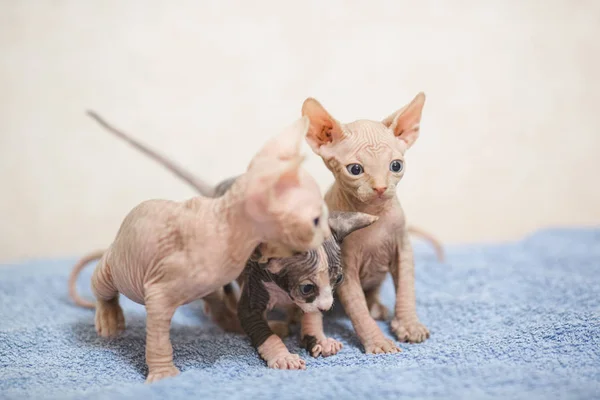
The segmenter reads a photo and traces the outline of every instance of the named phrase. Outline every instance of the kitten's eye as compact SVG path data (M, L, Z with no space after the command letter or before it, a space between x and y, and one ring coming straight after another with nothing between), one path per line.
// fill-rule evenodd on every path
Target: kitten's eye
M390 170L393 172L397 173L403 170L403 162L400 160L393 160L390 165Z
M364 171L363 167L359 164L355 164L357 163L353 164L350 164L346 166L347 171L351 174L357 176L363 173Z
M314 292L315 288L316 287L312 284L303 284L305 285L300 285L299 288L302 295L309 295Z
M344 278L343 274L340 274L337 278L335 284L338 285L342 283Z
M320 218L318 217L314 219L313 222L315 227L319 225Z

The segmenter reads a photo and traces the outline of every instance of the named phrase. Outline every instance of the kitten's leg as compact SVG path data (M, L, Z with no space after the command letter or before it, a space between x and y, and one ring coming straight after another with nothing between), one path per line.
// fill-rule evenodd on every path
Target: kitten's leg
M237 314L238 295L235 290L233 282L224 286L223 289L225 298L225 302L228 308Z
M305 361L296 354L291 354L279 336L273 333L270 328L266 318L266 309L269 299L268 293L262 284L258 282L250 282L250 285L246 284L244 285L238 306L238 314L242 328L249 336L252 344L257 350L262 359L266 361L268 367L276 369L305 369ZM253 286L252 294L253 298L251 302L248 287Z
M321 355L325 357L337 354L342 349L343 345L335 339L326 337L323 330L323 318L322 313L317 312L315 313L304 313L302 319L302 331L301 329L302 346L314 357Z
M278 336L283 339L289 336L290 332L290 325L301 322L303 312L294 304L290 304L279 307L285 312L285 320L270 320L268 321L270 329Z
M151 383L168 377L172 377L178 375L180 371L173 365L173 351L170 339L170 332L171 320L177 307L174 302L168 295L166 290L161 287L153 286L145 287L145 302L147 314L146 329L147 336L146 341L146 360L149 371L146 383Z
M109 266L103 257L94 271L92 278L92 290L97 300L96 304L95 319L95 327L98 334L103 337L107 337L114 336L122 332L125 328L125 322L122 309L119 304L119 294L113 282Z
M226 294L223 288L220 288L203 298L205 305L205 313L211 316L211 319L220 327L227 332L237 333L241 333L243 332L238 318L236 312L229 307L227 298L228 294Z
M268 323L270 330L275 334L282 339L283 339L289 336L289 324L287 321L273 320L269 320Z
M365 296L360 283L360 279L358 275L358 267L352 258L348 257L344 261L346 270L345 275L345 279L338 289L338 295L341 302L352 323L355 330L367 354L394 353L401 351L399 347L391 340L386 338L374 319L370 315Z
M380 298L380 292L381 284L375 288L365 291L365 295L370 314L375 320L379 320L384 321L389 318L389 310L381 303Z
M289 324L297 324L301 322L302 321L303 313L301 309L295 305L291 305L289 308L288 320Z
M414 343L419 343L429 338L430 334L427 328L420 322L416 312L415 277L413 252L411 244L409 240L408 232L404 230L398 242L398 253L396 256L396 261L392 263L391 270L396 292L395 314L391 323L391 327L399 341Z

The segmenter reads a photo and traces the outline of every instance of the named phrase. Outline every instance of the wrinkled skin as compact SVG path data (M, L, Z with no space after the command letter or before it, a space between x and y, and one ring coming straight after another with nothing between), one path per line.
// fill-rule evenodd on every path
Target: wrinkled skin
M196 197L184 202L161 200L146 201L135 207L124 219L114 241L105 252L85 258L75 266L71 278L71 293L77 304L91 307L95 306L76 296L73 283L85 263L102 254L92 278L92 290L96 298L96 329L99 335L106 337L115 335L124 329L125 323L119 301L120 293L137 303L145 305L147 313L146 361L149 369L147 384L179 373L173 362L173 353L169 335L171 319L177 307L206 296L239 276L251 254L260 242L276 241L289 252L306 251L319 247L330 234L329 226L325 223L314 224L315 219L327 214L318 186L308 173L301 169L300 143L308 128L308 118L301 118L282 133L269 141L253 159L246 173L239 178L225 195L219 198ZM105 125L99 117L91 115Z
M399 352L400 348L392 340L387 339L376 323L374 319L388 319L389 312L379 300L379 289L387 273L391 272L396 292L396 301L391 327L398 341L416 343L426 340L429 336L429 331L419 320L416 310L414 282L414 260L404 213L396 194L396 186L403 176L405 169L405 153L415 142L419 134L419 127L425 96L420 92L413 101L381 122L361 120L346 124L339 123L315 100L309 97L303 105L302 113L310 118L310 127L306 138L313 151L321 157L335 178L335 182L325 195L326 203L331 211L358 211L378 216L378 221L372 225L348 236L342 246L342 259L346 278L337 293L366 352L374 354Z

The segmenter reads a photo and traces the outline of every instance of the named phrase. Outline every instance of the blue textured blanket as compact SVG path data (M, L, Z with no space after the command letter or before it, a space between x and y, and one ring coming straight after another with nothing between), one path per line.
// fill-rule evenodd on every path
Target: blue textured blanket
M77 308L68 300L66 284L73 260L45 260L0 267L0 398L83 398L104 399L127 398L270 399L433 398L498 398L503 399L600 398L600 229L556 229L542 231L515 243L450 247L446 264L438 264L426 245L416 242L418 313L432 333L431 339L422 344L402 346L403 352L396 355L364 355L346 317L338 313L326 317L325 332L345 343L341 353L334 357L313 359L297 346L297 333L285 341L288 347L307 359L307 371L280 371L267 369L244 336L224 334L203 315L199 303L178 309L171 331L176 363L183 373L177 377L145 386L144 342L144 308L123 298L127 329L121 338L106 341L97 337L93 325L93 311ZM382 292L386 305L393 306L393 288L388 280ZM91 264L80 279L80 291L88 295ZM385 333L390 334L387 324L381 323Z

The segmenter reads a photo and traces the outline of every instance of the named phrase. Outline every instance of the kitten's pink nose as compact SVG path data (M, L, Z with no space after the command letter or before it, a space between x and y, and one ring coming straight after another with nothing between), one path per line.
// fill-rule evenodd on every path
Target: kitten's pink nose
M387 187L374 187L371 189L377 193L379 194L377 195L382 195L387 189Z

